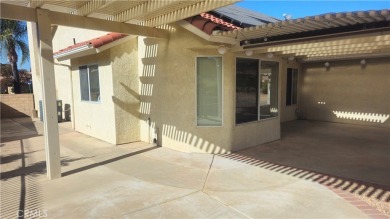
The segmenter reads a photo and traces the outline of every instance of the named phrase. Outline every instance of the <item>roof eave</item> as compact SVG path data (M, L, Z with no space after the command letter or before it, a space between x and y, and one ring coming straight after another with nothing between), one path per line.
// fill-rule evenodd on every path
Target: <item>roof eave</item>
M73 49L67 51L60 53L62 52L53 55L54 59L61 61L77 58L89 55L96 54L111 48L115 46L123 43L127 41L136 37L135 35L131 35L114 41L108 44L101 46L97 48L91 47L91 45L89 44Z
M67 51L57 53L53 55L53 58L59 60L57 61L62 61L87 55L92 54L95 49L95 48L90 45L91 44L87 44L70 50L65 50Z

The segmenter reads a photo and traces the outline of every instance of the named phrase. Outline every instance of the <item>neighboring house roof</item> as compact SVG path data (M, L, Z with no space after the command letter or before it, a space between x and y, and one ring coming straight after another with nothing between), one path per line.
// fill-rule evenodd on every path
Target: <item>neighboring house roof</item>
M118 45L116 44L112 44L112 43L124 38L128 36L129 35L118 33L109 33L106 35L89 40L78 43L74 45L70 46L67 47L58 51L54 52L54 58L61 60L78 57L81 55L79 54L86 55L96 53L97 53L113 46Z

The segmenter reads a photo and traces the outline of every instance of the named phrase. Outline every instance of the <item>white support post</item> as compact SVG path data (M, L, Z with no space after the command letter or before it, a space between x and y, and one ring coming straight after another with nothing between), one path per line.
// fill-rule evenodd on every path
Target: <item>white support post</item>
M44 121L44 129L45 149L47 173L47 177L51 180L52 179L61 178L60 150L57 113L56 98L56 91L55 84L54 65L52 43L51 24L49 12L47 10L37 9L37 22L39 39L40 61L41 72L42 92L43 101Z

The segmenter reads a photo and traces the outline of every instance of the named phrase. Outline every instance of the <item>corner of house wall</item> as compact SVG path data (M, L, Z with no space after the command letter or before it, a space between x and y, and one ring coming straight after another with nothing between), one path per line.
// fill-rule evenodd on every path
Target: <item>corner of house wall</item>
M137 37L125 42L110 49L111 67L112 70L113 92L112 100L115 114L116 144L121 144L131 142L140 141L140 137L139 98L139 88L138 65L138 58Z

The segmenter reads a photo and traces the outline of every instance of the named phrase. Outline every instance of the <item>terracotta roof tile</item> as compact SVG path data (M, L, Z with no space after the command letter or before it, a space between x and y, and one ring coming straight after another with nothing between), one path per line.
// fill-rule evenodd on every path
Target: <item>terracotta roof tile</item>
M227 22L222 19L216 17L211 14L207 13L200 13L202 14L186 19L186 20L201 30L210 35L215 30L222 30L227 31L237 29L241 29L241 27L239 27L231 23Z
M239 27L231 23L227 22L222 19L216 17L210 14L206 13L201 13L200 16L204 18L208 19L217 24L220 24L229 28L234 29L241 29L241 27Z
M125 37L129 35L118 33L107 33L109 34L99 37L89 40L78 43L65 48L60 50L56 52L53 53L56 54L57 54L69 51L83 46L88 45L92 48L98 48L104 45L108 44L117 40Z

